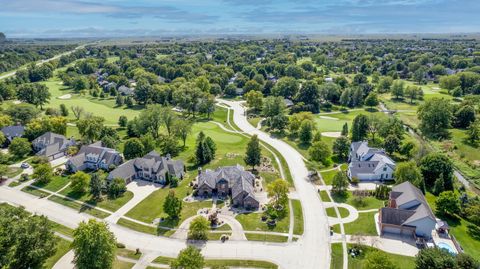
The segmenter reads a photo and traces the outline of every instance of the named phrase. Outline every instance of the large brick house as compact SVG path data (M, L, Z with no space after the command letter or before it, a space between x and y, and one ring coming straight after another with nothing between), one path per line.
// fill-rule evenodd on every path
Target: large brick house
M199 174L197 180L198 181L197 194L201 196L209 196L216 195L223 197L231 196L232 200L233 206L251 209L259 207L259 201L255 198L254 191L255 177L251 172L245 171L243 167L239 165L231 166L220 167L214 170L207 170L205 171L199 170Z

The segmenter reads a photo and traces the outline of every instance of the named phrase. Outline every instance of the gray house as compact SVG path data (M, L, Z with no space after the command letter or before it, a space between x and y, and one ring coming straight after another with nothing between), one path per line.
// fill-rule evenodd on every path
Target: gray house
M134 94L134 89L132 88L130 88L124 85L123 85L119 87L118 90L119 93L124 96L130 96Z
M7 141L5 142L10 143L14 138L18 137L22 137L25 131L25 127L21 125L13 125L11 126L7 126L1 129L1 131L4 135L5 136Z
M87 169L92 170L96 170L100 169L107 170L113 166L117 166L123 162L123 158L119 152L114 149L103 147L101 142L99 141L92 144L82 146L78 153L67 161L66 166L71 172L81 171Z
M50 160L56 159L66 155L67 151L70 146L74 146L77 144L73 138L69 139L68 140L65 136L50 132L48 132L38 137L32 141L32 146L37 155L46 157Z
M112 171L110 173L107 179L110 180L116 178L123 178L127 184L133 180L143 180L150 181L162 184L165 184L168 177L174 176L179 179L183 179L185 172L185 167L182 161L178 160L172 160L170 156L162 157L156 151L152 151L141 158L135 158L124 163Z
M207 170L203 172L199 169L197 194L203 196L210 196L215 194L221 197L231 196L234 206L248 208L259 208L259 201L255 198L254 193L255 176L252 173L245 171L243 167L237 164L236 166L230 166L220 167L215 170Z
M387 155L383 149L374 148L370 148L367 141L352 142L349 154L349 164L347 174L350 179L357 178L361 181L376 181L393 180L393 175L396 165L394 161L389 157Z
M432 231L435 229L436 219L424 196L420 190L408 181L393 187L390 194L388 207L381 208L379 211L379 222L381 233L390 233L413 236L414 237L422 237L427 239L431 238Z

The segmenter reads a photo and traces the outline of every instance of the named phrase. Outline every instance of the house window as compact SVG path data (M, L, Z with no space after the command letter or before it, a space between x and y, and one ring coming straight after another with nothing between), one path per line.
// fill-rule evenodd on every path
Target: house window
M388 169L385 167L384 166L383 171L386 171Z

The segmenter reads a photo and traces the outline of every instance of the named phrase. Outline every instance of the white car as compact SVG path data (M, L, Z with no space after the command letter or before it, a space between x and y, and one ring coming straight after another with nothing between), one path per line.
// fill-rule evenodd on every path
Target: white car
M22 165L20 167L24 169L29 168L30 167L28 163L24 162L20 164Z

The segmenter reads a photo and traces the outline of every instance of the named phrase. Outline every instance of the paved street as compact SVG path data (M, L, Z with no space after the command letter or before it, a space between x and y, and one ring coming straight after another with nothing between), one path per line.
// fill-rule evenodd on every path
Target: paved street
M261 140L276 148L284 157L289 167L293 177L297 193L302 203L305 225L304 235L297 242L289 243L276 243L247 241L209 242L201 246L203 255L208 258L220 258L252 259L269 261L278 264L280 268L330 268L330 244L328 220L316 190L313 185L306 181L307 171L301 155L286 143L273 138L250 125L244 115L244 108L237 102L225 102L234 109L234 123L245 132L251 134L257 134ZM54 221L66 226L74 228L82 221L88 220L91 216L53 202L46 199L42 199L9 187L3 186L0 189L0 200L23 206L29 211L44 215ZM110 228L120 242L124 243L130 249L140 248L143 253L147 252L153 255L175 257L179 251L187 246L185 241L137 232L115 224L110 224Z

